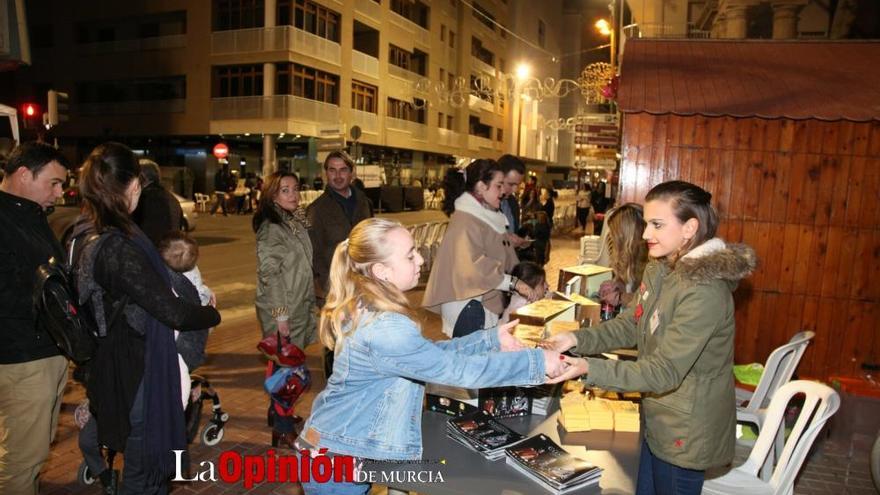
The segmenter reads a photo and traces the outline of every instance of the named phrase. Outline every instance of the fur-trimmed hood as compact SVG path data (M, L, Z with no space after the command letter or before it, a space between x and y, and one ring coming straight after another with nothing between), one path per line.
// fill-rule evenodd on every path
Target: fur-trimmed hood
M758 262L755 252L750 246L743 244L726 244L721 238L712 238L691 251L681 258L676 264L675 271L680 274L683 279L698 283L713 280L725 280L731 284L731 289L735 288L739 281L747 277L754 271Z

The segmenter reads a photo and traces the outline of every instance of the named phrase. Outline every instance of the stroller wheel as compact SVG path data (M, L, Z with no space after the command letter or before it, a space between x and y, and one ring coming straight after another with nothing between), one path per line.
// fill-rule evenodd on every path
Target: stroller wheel
M94 484L98 479L91 472L88 466L84 460L79 467L78 471L77 476L78 481L83 485L89 486Z
M224 429L216 424L210 422L204 429L201 437L202 443L209 446L213 446L219 443L222 439L224 435Z

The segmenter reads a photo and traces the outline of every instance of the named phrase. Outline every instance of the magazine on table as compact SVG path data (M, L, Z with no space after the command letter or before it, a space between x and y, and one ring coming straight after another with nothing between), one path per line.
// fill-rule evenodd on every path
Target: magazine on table
M526 475L552 493L561 494L598 483L603 470L587 461L573 456L543 434L537 434L505 449L507 463Z
M470 414L447 420L447 436L457 442L491 460L499 459L505 455L504 449L522 440L524 436L512 430L498 421L495 417L483 410L479 410Z

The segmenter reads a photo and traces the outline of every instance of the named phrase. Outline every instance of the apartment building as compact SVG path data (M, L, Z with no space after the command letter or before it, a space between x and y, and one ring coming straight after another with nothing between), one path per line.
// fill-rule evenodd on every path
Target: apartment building
M513 12L519 11L523 23L526 0L163 0L70 2L38 0L28 3L34 65L15 74L18 94L37 98L49 89L67 90L71 98L71 121L55 129L64 144L82 155L93 143L110 138L125 140L165 163L193 170L196 190L209 190L216 163L209 151L221 139L230 146L230 163L243 165L250 171L285 166L310 179L320 174L321 154L339 143L342 136L351 145L353 126L360 128L359 146L364 162L398 165L404 179L436 178L449 163L516 152L512 93L490 91L504 85L518 54L510 51ZM536 102L516 116L522 132L520 154L535 160L555 160L555 138L544 134L543 122L558 115L558 103ZM558 68L538 65L534 77L558 77ZM549 21L541 21L544 38L554 40L559 32Z

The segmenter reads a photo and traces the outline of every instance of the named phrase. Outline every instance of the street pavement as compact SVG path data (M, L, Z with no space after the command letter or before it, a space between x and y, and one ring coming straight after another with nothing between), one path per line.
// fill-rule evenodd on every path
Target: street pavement
M204 445L197 439L191 447L193 470L198 470L200 462L211 461L217 464L220 453L231 450L241 454L265 455L270 448L270 429L266 424L267 397L262 387L266 365L255 347L261 337L253 306L255 287L255 246L250 216L211 217L203 214L193 235L200 243L200 268L207 284L215 290L223 322L213 332L208 343L208 361L197 372L208 378L220 395L223 409L231 415L222 441L214 447ZM873 494L867 462L868 437L858 437L852 445L828 440L824 435L810 457L796 485L795 493L807 495ZM78 430L73 421L73 411L85 398L84 388L71 379L65 395L55 441L41 479L41 494L100 494L100 488L83 486L77 480L77 472L82 460L77 444ZM193 481L174 483L173 494L300 494L299 485L288 483L264 483L248 489L239 483ZM565 233L554 236L550 262L546 269L551 288L556 285L558 268L576 264L578 245L576 233ZM313 381L311 389L301 398L296 412L302 416L308 415L315 396L324 386L320 344L313 344L305 350ZM408 225L446 219L436 209L385 215ZM438 316L423 310L423 333L434 340L443 338ZM409 294L412 301L418 305L423 293L421 286ZM737 446L737 463L747 458L748 447ZM209 420L210 402L206 402L202 425ZM375 485L371 494L385 494L385 488ZM536 484L535 493L542 493ZM281 449L278 454L290 453Z

